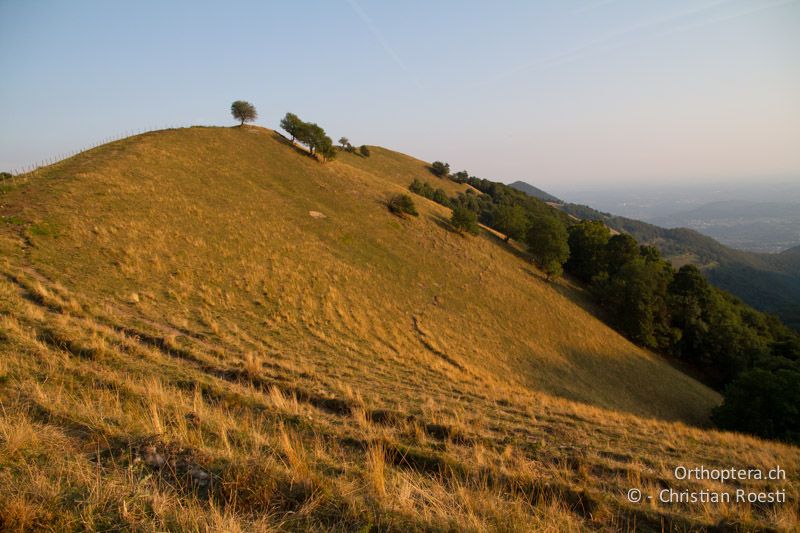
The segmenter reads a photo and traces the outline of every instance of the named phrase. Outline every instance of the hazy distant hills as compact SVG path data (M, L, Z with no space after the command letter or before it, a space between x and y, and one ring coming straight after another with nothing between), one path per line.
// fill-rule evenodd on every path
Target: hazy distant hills
M564 203L562 200L534 186L522 181L517 181L508 185L511 187L543 201L561 204Z
M800 244L800 203L786 202L716 201L683 212L651 219L651 223L664 227L688 227L734 248L756 252L775 253Z
M561 209L579 218L603 220L612 229L629 233L641 242L654 245L677 267L689 263L699 265L715 285L730 292L757 309L776 314L788 325L800 330L800 247L795 247L778 254L757 253L734 249L692 229L678 227L669 229L648 223L599 211L587 206L572 204L562 204ZM709 211L723 214L730 211L731 206L712 207ZM771 209L763 205L757 208L749 206L755 213L759 209Z
M689 263L695 264L702 268L712 283L736 296L757 309L778 315L783 321L796 329L800 329L800 245L779 253L757 253L733 248L697 231L684 227L666 228L631 218L616 216L588 206L561 202L557 199L551 201L561 203L560 208L578 218L604 221L612 229L629 233L640 242L654 245L677 267ZM680 226L702 216L704 220L717 221L716 228L722 232L726 228L734 229L736 221L740 222L740 229L749 229L754 240L759 232L775 231L783 226L787 236L800 234L800 218L796 219L797 205L792 203L762 202L713 202L670 219L671 223L664 216L662 224ZM529 193L528 188L537 192L537 198L555 197L533 186L516 182L512 187ZM772 219L771 230L764 226Z

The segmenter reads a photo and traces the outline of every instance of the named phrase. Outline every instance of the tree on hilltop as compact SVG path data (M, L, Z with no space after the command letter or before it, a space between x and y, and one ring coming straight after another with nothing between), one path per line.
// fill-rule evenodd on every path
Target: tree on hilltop
M296 141L307 146L311 156L319 155L323 161L334 159L336 155L332 139L327 136L323 128L316 123L304 122L296 115L292 113L286 113L280 124L282 128L292 136L292 142Z
M246 101L238 100L231 104L231 114L236 120L240 120L240 126L243 126L245 122L252 122L258 117L256 109L252 104Z
M302 128L304 124L302 120L296 115L292 113L287 112L285 116L280 123L281 128L290 134L292 142L294 142Z
M370 151L367 145L361 145L359 149L359 154L364 157L369 157L370 155Z
M315 123L303 123L297 134L297 140L309 147L310 155L319 155L325 160L330 160L335 158L336 154L331 138L327 136L323 128Z
M297 132L296 137L299 142L307 146L311 155L313 155L317 146L318 140L324 134L324 130L315 123L302 122L301 126Z
M354 152L355 148L353 146L350 142L348 138L343 136L338 141L340 145L342 150L349 152Z

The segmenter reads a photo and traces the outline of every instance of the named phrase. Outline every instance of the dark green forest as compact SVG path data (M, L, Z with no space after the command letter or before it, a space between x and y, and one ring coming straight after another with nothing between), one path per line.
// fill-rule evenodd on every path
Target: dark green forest
M800 332L800 253L799 249L790 249L778 254L765 254L737 250L724 245L709 237L687 228L664 228L641 221L613 215L599 211L585 205L563 204L558 208L580 219L600 220L614 230L631 234L641 243L654 244L665 257L683 257L701 267L713 284L736 295L750 305L762 311L776 314L788 325Z

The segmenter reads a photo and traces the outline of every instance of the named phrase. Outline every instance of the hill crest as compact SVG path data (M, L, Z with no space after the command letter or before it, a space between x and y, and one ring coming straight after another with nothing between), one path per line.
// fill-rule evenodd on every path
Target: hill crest
M524 181L516 181L508 185L511 187L546 202L550 202L558 204L563 204L564 202L560 199Z

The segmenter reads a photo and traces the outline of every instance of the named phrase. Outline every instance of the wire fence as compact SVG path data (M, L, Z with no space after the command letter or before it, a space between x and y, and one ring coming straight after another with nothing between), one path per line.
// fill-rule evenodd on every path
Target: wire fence
M65 152L43 159L31 164L22 166L8 170L12 177L21 176L35 171L43 167L60 162L103 145L130 137L162 130L186 128L191 127L191 125L169 125L161 127L142 128L124 131L112 136L104 138L91 144L78 149Z

